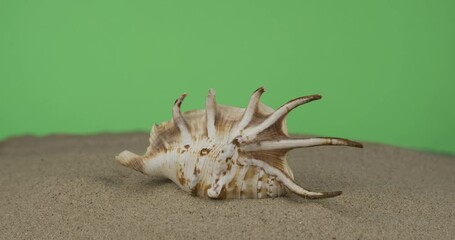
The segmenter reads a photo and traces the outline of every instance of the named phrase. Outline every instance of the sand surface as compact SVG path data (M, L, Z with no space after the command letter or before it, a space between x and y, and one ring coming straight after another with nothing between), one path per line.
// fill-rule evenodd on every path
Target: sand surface
M274 199L252 200L226 200L220 201L196 198L186 193L169 180L148 177L121 166L113 161L115 155L126 149L143 154L147 146L148 136L143 133L127 134L104 134L92 136L74 136L58 135L41 138L29 137L14 138L0 143L0 239L213 239L217 238L232 239L436 239L452 239L455 235L455 157L424 153L387 146L367 143L364 149L336 147L322 147L296 150L290 153L290 163L299 184L312 190L344 190L343 196L322 200L306 200L293 195Z

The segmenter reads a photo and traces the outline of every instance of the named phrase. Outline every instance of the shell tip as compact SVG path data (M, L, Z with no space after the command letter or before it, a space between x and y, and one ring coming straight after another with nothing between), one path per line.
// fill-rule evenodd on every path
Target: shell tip
M136 154L126 150L122 152L117 156L115 158L120 164L124 165L126 164L132 159L139 157L137 154Z
M360 143L355 141L348 140L347 145L347 146L359 148L364 148L363 144Z
M256 90L254 91L257 92L264 93L266 91L264 87L262 86L260 87Z

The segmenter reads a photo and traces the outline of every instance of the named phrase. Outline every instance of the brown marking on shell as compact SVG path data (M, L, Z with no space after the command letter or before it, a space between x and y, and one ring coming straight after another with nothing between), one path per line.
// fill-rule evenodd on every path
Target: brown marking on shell
M227 191L225 186L222 186L221 191L220 189L220 193L217 198L214 199L216 199L223 200L221 199L226 199L227 197Z
M253 117L251 121L247 126L247 128L249 128L257 125L264 121L273 111L271 108L259 102L257 107L255 110Z
M231 130L237 122L241 119L244 109L240 108L235 108L228 106L221 105L217 105L217 111L215 116L215 120L216 124L215 126L218 133L221 134L229 134Z
M250 166L246 172L242 182L242 186L240 194L242 198L257 198L257 189L256 191L257 185L257 167L254 167Z
M200 170L196 165L193 169L193 174L197 176L198 175L199 175L201 171Z
M181 185L182 186L186 186L186 185L188 181L184 174L184 171L182 167L179 167L178 170L177 174L177 178L179 182Z
M256 176L257 172L257 168L255 167L250 167L246 172L243 180L245 181L249 181L253 179Z
M201 181L200 181L192 188L190 193L195 196L207 197L207 192L210 187L210 185L205 183Z
M200 151L200 156L204 156L210 153L211 150L207 148L202 148Z
M200 196L199 191L199 187L200 189L201 182L198 182L191 190L190 188L191 192L190 191L191 195L196 196Z
M146 154L150 159L158 154L163 153L168 151L167 147L173 144L178 141L179 141L180 137L180 133L178 129L174 125L171 121L164 123L160 125L156 125L152 128L152 132L149 140L150 144L147 150Z
M264 173L263 172L261 176L260 174L258 181L258 185L257 190L258 198L261 197L261 198L267 196L267 188L266 186L268 178L268 175Z
M144 173L144 163L142 158L137 158L130 160L126 165L126 166L139 172Z
M285 127L285 120L286 116L281 118L280 119L280 120L273 124L268 128L256 136L255 141L259 142L270 139L278 140L285 139L289 137L286 132L288 131L283 128L284 125Z
M183 117L187 120L188 125L191 130L191 134L194 141L196 141L201 139L205 139L207 136L206 122L205 115L206 114L204 110L191 110L193 111L188 111L183 113Z
M237 185L236 181L232 181L227 184L228 188L236 188L237 186Z
M240 147L240 143L238 139L236 137L234 140L233 138L232 145L233 143L236 147Z
M275 196L274 191L274 187L276 180L277 179L273 176L269 176L267 182L267 192L268 196L273 197Z
M241 190L242 180L241 182L240 176L241 168L238 168L236 172L235 170L235 176L232 181L228 182L225 186L227 191L226 198L241 198Z
M233 163L231 162L233 161L226 160L227 164L227 171L231 171Z

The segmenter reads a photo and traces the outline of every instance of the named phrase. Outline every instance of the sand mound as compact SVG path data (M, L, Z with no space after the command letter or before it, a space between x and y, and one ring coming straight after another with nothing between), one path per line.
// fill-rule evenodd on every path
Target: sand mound
M74 136L58 135L41 138L29 137L14 138L0 143L0 239L75 239L79 238L112 239L162 239L203 239L222 238L254 239L260 238L273 239L378 239L451 239L455 234L455 157L435 155L375 144L366 144L364 150L340 147L321 147L296 150L290 153L290 163L298 183L309 189L326 191L343 190L343 195L332 199L318 200L306 200L293 195L276 199L215 201L190 196L168 180L148 177L114 163L114 156L126 149L141 153L146 150L148 135L141 133L129 134L106 134L91 136Z

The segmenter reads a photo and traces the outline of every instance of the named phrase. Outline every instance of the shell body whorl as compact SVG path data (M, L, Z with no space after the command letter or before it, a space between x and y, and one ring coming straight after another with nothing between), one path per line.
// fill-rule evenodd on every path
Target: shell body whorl
M260 88L254 92L246 109L216 104L214 91L210 90L206 100L206 110L195 110L182 113L179 109L186 94L181 95L174 104L172 120L153 126L150 136L150 144L145 154L140 156L125 150L115 158L122 164L148 175L166 177L170 179L187 192L197 196L216 199L239 198L261 198L282 196L290 191L306 198L324 198L338 196L342 192L313 192L302 188L295 183L293 174L286 161L286 153L295 148L307 147L321 145L342 145L358 147L363 147L360 143L338 138L290 138L287 133L285 119L288 112L300 105L321 98L318 94L294 99L275 110L261 103L259 99L264 90Z

